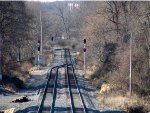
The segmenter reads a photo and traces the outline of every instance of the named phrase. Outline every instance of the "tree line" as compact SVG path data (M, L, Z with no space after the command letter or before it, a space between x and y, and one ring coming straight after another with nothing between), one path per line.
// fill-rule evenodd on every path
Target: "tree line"
M28 8L26 3L21 1L13 2L15 1L1 1L0 4L0 75L1 73L0 79L2 79L2 75L3 71L9 66L6 64L10 64L14 62L21 62L21 60L27 60L31 58L32 58L35 53L35 49L38 37L38 34L36 30L38 29L38 21L36 17L29 7Z
M150 86L150 78L149 74L150 66L150 48L149 50L150 36L149 32L150 30L150 23L149 19L150 15L150 2L141 2L119 1L110 1L106 2L86 2L87 6L90 10L86 16L85 22L83 30L83 35L88 41L87 47L88 51L87 57L89 60L89 64L98 66L97 71L91 78L98 78L100 83L102 78L102 81L108 83L112 83L113 85L117 85L119 90L126 92L128 91L129 85L130 57L130 46L132 51L131 55L132 61L131 60L132 74L132 79L133 91L141 95L149 95L150 93L149 84Z
M1 49L0 54L1 68L9 61L19 61L23 57L31 57L35 52L36 45L37 41L40 36L39 13L38 15L39 9L42 9L42 14L43 36L44 44L50 41L51 37L56 37L65 36L66 38L74 41L73 47L77 50L83 53L83 39L87 39L87 45L86 43L87 52L86 56L87 62L87 66L92 67L94 64L97 68L95 73L90 77L93 81L95 77L98 83L105 82L116 84L121 91L126 92L129 86L129 69L130 43L132 40L132 47L131 45L132 53L132 83L135 92L137 92L142 95L144 91L145 95L150 93L149 84L150 86L150 78L149 74L150 68L150 20L150 3L145 1L138 2L134 1L109 1L105 2L99 1L73 1L61 2L57 2L47 3L41 3L41 5L35 2L31 4L26 2L0 2L0 42ZM30 8L26 7L29 6Z

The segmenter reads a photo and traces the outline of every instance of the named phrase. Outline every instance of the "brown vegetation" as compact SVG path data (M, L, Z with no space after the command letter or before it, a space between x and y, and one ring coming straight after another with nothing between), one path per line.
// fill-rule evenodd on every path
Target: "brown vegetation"
M150 2L140 2L118 1L106 1L108 2L92 1L70 2L66 2L56 2L49 4L49 7L51 7L50 14L57 22L53 29L52 23L50 28L54 32L49 34L55 38L64 33L67 34L67 38L72 39L72 47L82 54L77 56L79 65L83 70L83 39L87 39L86 48L87 49L86 56L86 78L88 78L92 81L94 86L99 90L103 84L109 84L112 86L108 92L109 96L115 94L116 97L121 95L125 97L128 95L129 87L129 62L130 50L129 52L131 42L132 40L131 50L132 48L132 91L133 95L137 95L138 99L146 102L147 98L149 101L150 89L150 78L149 73L150 67L150 52L149 25L150 21L149 20ZM63 46L69 44L70 46L70 42L65 40L66 41L62 41L58 43ZM73 7L68 7L71 2L72 5L79 4L79 8ZM44 5L47 9L48 5ZM58 23L60 23L58 28Z
M24 87L24 83L27 82L27 81L30 77L29 73L29 69L33 67L33 65L29 62L24 62L26 63L19 64L17 63L13 64L13 65L10 69L10 67L8 68L7 66L3 72L4 76L3 74L3 81L0 81L0 84L1 88L2 88L7 91L14 92L18 91L19 89Z
M87 45L86 43L87 51L86 55L87 60L87 75L89 76L90 71L90 78L93 82L95 87L101 89L104 84L110 84L111 88L107 96L105 101L109 103L109 96L115 94L116 97L122 95L126 97L129 90L129 68L130 42L132 39L132 48L131 46L132 52L132 93L138 96L138 98L134 100L140 102L146 102L142 106L146 107L147 109L150 108L146 101L149 100L150 90L149 85L150 87L149 64L150 59L149 56L149 16L149 6L150 6L149 2L131 2L123 1L119 2L115 1L109 2L85 2L90 11L87 10L87 14L85 18L86 23L83 28L83 38L87 38ZM95 65L97 67L96 70L88 69L88 67L91 67ZM112 100L111 105L116 105L113 103L119 103ZM116 99L113 95L112 99ZM120 107L120 104L115 106ZM140 105L142 104L137 103Z
M78 64L83 68L83 39L87 38L86 50L87 48L86 57L86 67L87 69L86 78L88 78L92 81L94 85L99 91L104 84L109 84L110 88L106 89L107 95L101 93L100 97L104 97L104 105L109 103L108 99L112 100L113 103L110 102L110 105L117 107L124 106L128 106L128 108L135 104L140 106L144 106L144 108L138 107L140 109L149 109L150 93L150 74L149 76L150 68L150 6L150 2L143 1L139 2L135 1L109 1L105 2L97 1L74 1L70 2L68 1L66 2L53 2L48 4L43 2L42 6L44 7L35 7L33 2L30 4L22 2L0 2L0 6L3 6L3 9L0 9L5 21L0 20L1 27L0 28L0 34L3 34L0 37L0 48L3 48L0 51L0 67L3 67L3 73L10 72L6 64L14 61L19 63L13 65L14 70L13 71L14 75L19 75L20 80L26 81L26 79L20 77L20 75L24 77L28 74L25 67L33 67L31 66L23 66L20 62L22 58L31 59L36 53L36 45L37 41L40 36L39 31L39 25L38 14L40 8L42 9L43 33L43 37L45 45L43 49L50 49L54 45L69 46L76 50L80 53L77 58L78 58ZM129 66L130 46L132 50L132 89L133 99L128 97L129 85ZM117 98L121 101L131 101L131 105L127 103L118 103ZM52 52L44 51L47 59L52 58L47 56ZM12 24L16 18L21 18L17 20L16 25ZM64 36L67 39L58 40L58 38ZM15 10L19 7L23 6L22 10ZM15 16L12 18L12 12L15 12ZM34 8L34 11L29 11ZM119 104L115 106L116 102ZM54 40L51 40L53 36ZM23 17L28 17L26 19ZM22 21L18 20L22 19ZM9 18L8 20L7 15Z

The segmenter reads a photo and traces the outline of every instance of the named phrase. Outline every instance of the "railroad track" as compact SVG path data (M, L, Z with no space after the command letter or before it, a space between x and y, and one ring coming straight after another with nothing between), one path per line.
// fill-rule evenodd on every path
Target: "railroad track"
M71 103L72 113L87 113L86 107L81 93L78 85L77 79L75 74L74 69L72 62L70 51L69 49L65 49L65 52L66 64L70 64L72 65L67 65L67 71L69 87L70 97Z
M48 79L45 87L43 93L40 105L37 113L63 113L87 113L86 107L81 93L79 88L76 76L74 70L73 63L72 65L70 50L66 48L63 50L63 53L64 51L63 58L64 60L62 65L54 66L48 73ZM65 73L60 73L62 72L61 69L65 69ZM60 105L61 101L65 101L65 103ZM61 51L61 58L62 58L62 49Z

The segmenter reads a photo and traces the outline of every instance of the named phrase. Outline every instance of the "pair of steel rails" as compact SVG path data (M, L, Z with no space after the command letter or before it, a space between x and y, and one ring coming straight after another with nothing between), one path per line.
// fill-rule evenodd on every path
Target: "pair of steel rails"
M69 112L74 113L76 113L76 109L73 97L73 92L71 90L71 85L69 73L69 68L71 68L73 73L72 72L76 88L78 92L80 99L80 100L82 104L83 113L87 113L87 111L85 103L83 99L83 97L80 90L78 83L77 78L75 74L75 70L73 65L71 59L70 49L66 48L64 48L66 63L66 64L61 65L53 67L50 69L47 76L48 76L48 79L46 84L44 88L44 92L43 93L41 102L38 108L38 112L36 113L42 113L44 107L43 104L44 106L44 101L45 101L48 88L50 80L51 79L53 70L56 69L55 82L54 80L53 91L53 98L52 103L50 107L49 113L54 113L55 102L57 93L57 84L58 74L58 70L63 67L67 68L66 69L67 79L68 84L68 88L70 100L71 107L70 105L71 111ZM69 60L68 58L69 56Z

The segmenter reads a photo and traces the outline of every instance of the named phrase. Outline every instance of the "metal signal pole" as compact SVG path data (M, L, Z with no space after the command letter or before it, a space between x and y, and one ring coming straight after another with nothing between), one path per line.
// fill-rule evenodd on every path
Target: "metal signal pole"
M37 43L38 51L38 65L39 67L40 55L40 50L41 46L40 48L41 43L40 45L40 40L38 40L38 45Z
M85 51L84 53L84 75L85 73ZM84 47L85 49L85 45L84 43Z
M129 82L129 87L130 97L132 94L132 33L130 33L130 72L129 79L130 77Z
M82 40L84 41L84 50L83 48L84 54L84 76L86 73L86 57L85 59L86 55L86 48L85 43L86 45L86 39Z

